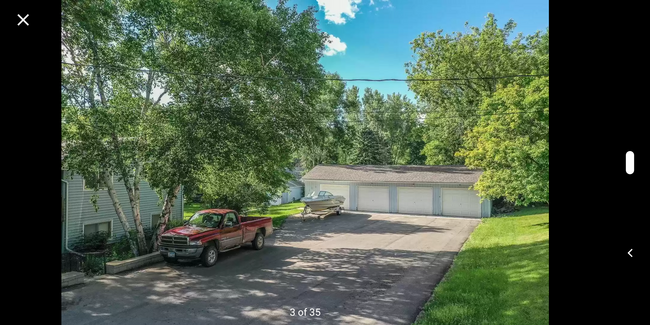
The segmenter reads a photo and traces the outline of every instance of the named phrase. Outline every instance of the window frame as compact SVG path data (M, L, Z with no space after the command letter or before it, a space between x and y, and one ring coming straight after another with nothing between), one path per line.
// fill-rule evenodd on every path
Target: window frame
M162 219L162 217L161 213L157 212L153 212L151 213L150 214L150 228L154 229L153 228L158 225L154 225L153 223L153 219L154 215L158 215L160 220L161 217Z
M227 212L224 217L224 228L227 228L239 226L240 224L236 214L233 212ZM227 222L228 218L228 214L232 214L234 217L235 222L234 222L232 226L228 227L226 227L225 223Z
M85 238L85 226L105 223L109 223L110 225L110 235L108 239L110 240L114 239L115 234L114 233L114 226L113 228L114 223L112 218L108 219L101 219L98 221L86 222L82 222L82 238Z

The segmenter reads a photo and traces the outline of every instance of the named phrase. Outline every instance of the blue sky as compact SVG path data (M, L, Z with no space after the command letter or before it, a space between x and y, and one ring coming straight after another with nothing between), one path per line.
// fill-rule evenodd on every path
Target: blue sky
M531 34L538 30L545 30L549 25L549 0L492 1L480 0L299 0L290 0L288 5L296 4L301 11L312 5L320 9L315 15L319 21L319 28L333 37L334 42L320 62L328 72L338 72L342 78L406 78L404 63L412 61L412 51L409 43L424 31L433 32L441 29L446 33L464 30L466 20L472 26L482 26L488 13L494 13L500 27L511 18L517 23L516 33ZM355 85L363 90L366 86L376 89L385 95L395 92L405 94L414 99L405 82L347 82L348 86ZM276 6L277 0L265 0L270 7Z

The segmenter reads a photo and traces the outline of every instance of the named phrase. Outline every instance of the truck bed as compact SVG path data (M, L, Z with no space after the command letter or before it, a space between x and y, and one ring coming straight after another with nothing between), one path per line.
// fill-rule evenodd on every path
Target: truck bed
M253 240L258 229L262 229L264 235L267 236L271 235L273 231L272 218L268 217L246 217L240 216L241 224L243 232L243 242L249 242Z
M245 223L258 220L267 219L272 219L269 217L246 217L242 216L241 219L242 224Z

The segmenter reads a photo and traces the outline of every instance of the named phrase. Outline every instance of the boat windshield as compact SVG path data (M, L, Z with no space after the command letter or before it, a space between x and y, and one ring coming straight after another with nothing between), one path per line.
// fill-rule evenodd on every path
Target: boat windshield
M318 195L319 196L323 196L327 197L328 196L333 196L330 192L324 191L320 191Z

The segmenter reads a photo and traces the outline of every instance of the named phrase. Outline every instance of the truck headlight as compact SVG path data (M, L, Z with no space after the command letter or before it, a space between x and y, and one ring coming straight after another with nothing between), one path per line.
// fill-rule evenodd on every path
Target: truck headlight
M196 245L198 246L202 245L202 243L199 239L199 241L192 241L188 244L192 245Z

